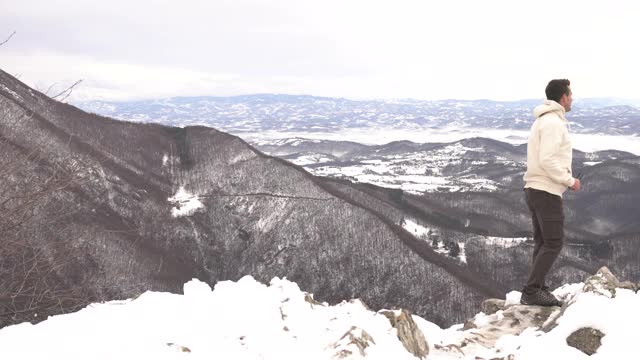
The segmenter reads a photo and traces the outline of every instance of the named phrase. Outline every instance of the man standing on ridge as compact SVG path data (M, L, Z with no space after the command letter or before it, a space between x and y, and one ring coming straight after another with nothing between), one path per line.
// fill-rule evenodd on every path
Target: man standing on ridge
M565 113L571 111L572 95L569 79L556 79L550 81L545 90L547 100L533 110L536 119L531 128L527 150L527 170L524 176L526 202L532 216L535 243L532 260L532 264L527 283L522 292L521 304L529 305L556 306L561 304L545 285L545 278L563 247L564 221L562 195L568 188L574 191L580 191L581 181L572 175L572 150Z

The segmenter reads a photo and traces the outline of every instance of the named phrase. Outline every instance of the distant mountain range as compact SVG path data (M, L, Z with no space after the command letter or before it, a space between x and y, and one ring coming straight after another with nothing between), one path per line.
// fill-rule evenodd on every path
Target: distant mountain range
M473 138L447 143L429 143L421 144L408 141L397 141L381 145L366 145L352 142L297 138L284 138L286 139L250 142L253 146L268 154L280 157L303 167L315 175L349 180L354 182L367 183L412 193L473 191L478 192L505 191L522 185L521 177L526 167L526 144L514 145L486 138ZM621 151L612 150L587 153L576 150L574 154L574 167L578 172L587 171L586 167L602 164L607 161L637 159L636 155Z
M331 132L354 128L427 129L454 129L476 128L528 130L533 120L532 111L535 106L540 104L541 100L527 100L508 102L481 100L468 101L464 100L421 101L415 100L381 100L359 101L324 97L262 94L230 97L181 97L143 101L113 102L93 101L76 104L87 111L119 119L140 122L152 122L175 126L204 125L233 133L266 131L299 132ZM576 99L573 110L567 115L574 133L621 135L640 135L640 102L605 98L590 99Z

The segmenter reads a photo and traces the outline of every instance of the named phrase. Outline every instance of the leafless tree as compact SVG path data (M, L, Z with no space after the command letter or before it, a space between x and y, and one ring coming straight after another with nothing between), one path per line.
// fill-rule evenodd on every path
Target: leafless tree
M56 99L61 102L64 102L72 93L74 88L82 82L82 79L77 81L63 90L57 93L56 95L50 96L52 99ZM6 39L0 42L0 46L1 46L8 42L16 33L14 30ZM55 84L50 85L48 89L42 93L48 96L53 87L57 85L57 83L53 83Z
M79 287L64 281L63 269L69 269L71 259L63 249L56 249L56 244L40 237L44 237L40 229L55 225L67 215L50 209L55 208L56 200L75 186L76 172L72 165L53 162L38 146L18 144L11 140L10 128L18 123L28 121L30 115L12 113L10 107L3 106L0 116L0 328L15 323L45 319L47 315L71 311L87 303L85 292Z
M46 318L47 314L63 312L77 302L80 291L61 286L56 279L62 268L68 265L63 253L45 246L31 238L35 224L45 222L53 224L63 214L39 214L40 209L57 195L73 186L74 175L60 166L47 164L42 154L36 150L27 154L10 159L3 157L0 162L0 327L23 321L38 320L38 313ZM0 147L7 144L0 133Z

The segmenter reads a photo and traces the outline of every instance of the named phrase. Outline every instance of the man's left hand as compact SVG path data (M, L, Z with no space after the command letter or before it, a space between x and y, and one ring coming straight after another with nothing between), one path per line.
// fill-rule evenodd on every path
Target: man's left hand
M580 179L576 178L574 178L575 182L574 182L573 186L570 187L571 190L576 191L574 192L580 191L581 187L581 183Z

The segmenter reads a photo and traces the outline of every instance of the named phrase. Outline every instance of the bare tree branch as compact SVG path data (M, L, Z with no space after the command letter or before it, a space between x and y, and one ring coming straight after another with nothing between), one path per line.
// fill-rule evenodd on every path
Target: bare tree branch
M55 99L60 96L65 95L62 99L59 99L61 102L67 99L71 94L73 90L73 88L83 81L82 79L77 81L72 85L58 94L50 98Z
M54 83L51 85L49 87L44 93L46 95L48 95L51 90L54 86L58 84L57 82L55 83Z
M0 46L1 46L8 42L16 33L16 31L13 31L9 36L8 38L1 42L0 41Z

